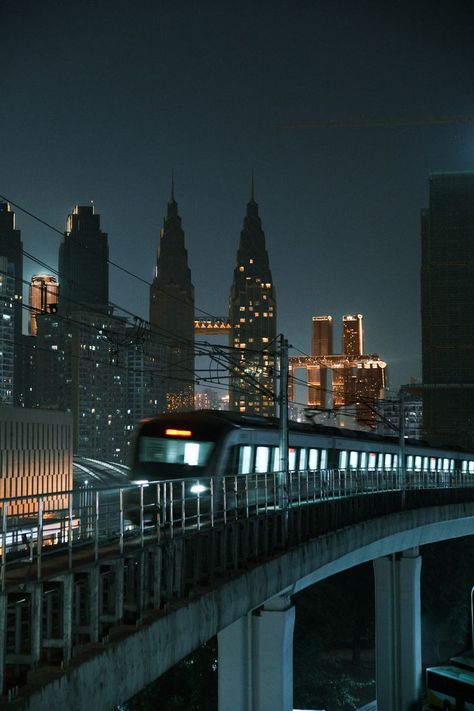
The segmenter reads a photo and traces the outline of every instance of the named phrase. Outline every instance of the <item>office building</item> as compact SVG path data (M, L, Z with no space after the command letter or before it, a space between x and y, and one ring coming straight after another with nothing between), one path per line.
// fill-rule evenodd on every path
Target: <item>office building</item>
M34 275L31 279L29 290L29 320L28 325L29 335L37 336L37 325L36 318L38 314L45 313L56 313L58 304L59 290L59 286L56 277L48 274Z
M160 235L155 274L150 290L150 318L151 334L162 357L160 376L164 384L157 411L179 411L193 409L194 401L194 292L185 244L185 237L174 194L174 182L172 182L171 195L167 207L167 213Z
M92 307L96 309L107 309L109 276L108 265L108 238L106 233L102 232L100 225L100 215L96 214L93 205L76 205L67 219L66 231L59 250L59 281L61 285L61 289L59 302L60 312L64 314L79 308Z
M471 450L474 446L474 323L472 316L474 309L474 293L472 286L474 279L474 172L434 173L429 177L429 208L422 211L421 317L422 323L423 408L424 436L433 444L459 445Z
M276 303L276 296L265 243L265 235L262 227L257 204L254 198L252 181L251 199L248 203L237 255L237 261L230 293L229 312L229 320L231 324L231 343L234 349L231 353L231 370L229 396L229 408L244 413L249 413L270 416L275 414L275 375Z
M0 202L0 405L7 405L20 404L22 386L21 381L21 361L19 350L22 332L23 255L20 231L16 229L15 220L15 214L8 203Z
M363 317L360 313L355 315L343 315L343 321L342 344L342 353L352 356L358 356L363 354L363 325L362 327Z

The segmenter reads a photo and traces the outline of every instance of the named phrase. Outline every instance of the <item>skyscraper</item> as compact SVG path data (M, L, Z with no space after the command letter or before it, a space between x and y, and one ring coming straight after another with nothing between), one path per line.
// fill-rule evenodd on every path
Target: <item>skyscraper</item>
M161 364L159 372L163 382L165 394L156 411L176 411L193 409L194 399L194 292L185 244L185 237L174 194L174 180L172 182L170 199L167 206L167 213L160 235L155 275L150 290L150 315L151 337L156 339L156 348Z
M474 292L472 286L474 282L474 172L434 173L429 177L429 208L422 211L421 315L422 319L423 406L424 436L434 444L447 444L464 446L471 449L474 445L474 388L462 388L474 384Z
M82 206L76 205L68 217L66 231L59 250L59 280L61 285L60 302L60 312L65 313L83 307L91 306L97 309L106 309L108 302L108 235L100 230L100 215L96 214L93 205Z
M22 328L22 296L23 260L21 236L15 225L15 214L8 203L2 202L0 206L0 352L0 404L9 405L20 405L21 377L21 360L20 355Z
M327 407L327 393L329 389L330 383L328 379L331 375L331 371L323 366L308 366L307 370L308 384L308 406ZM312 356L332 355L333 351L333 321L330 315L312 317Z
M29 318L29 334L33 336L37 336L37 323L36 318L39 313L54 313L58 305L59 286L55 276L44 274L32 276L29 289L29 307L30 311Z
M248 203L237 256L237 262L230 294L229 311L229 319L232 326L231 342L234 349L231 355L230 397L229 406L232 410L269 416L275 413L275 390L274 361L276 330L276 297L265 242L265 235L262 228L257 205L254 199L252 180L251 198Z
M343 315L343 322L342 353L353 356L358 356L363 354L363 325L362 327L363 317L360 313L355 315Z

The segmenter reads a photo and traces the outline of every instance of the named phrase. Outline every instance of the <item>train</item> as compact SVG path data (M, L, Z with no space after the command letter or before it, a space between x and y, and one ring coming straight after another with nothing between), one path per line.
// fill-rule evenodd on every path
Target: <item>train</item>
M199 493L200 479L264 475L280 471L279 444L279 420L227 411L200 410L191 412L162 414L140 421L134 433L130 466L130 477L132 482L184 480L189 483L189 493ZM312 471L326 471L335 470L361 477L372 472L396 472L399 468L399 438L310 423L289 422L288 468L294 476ZM474 474L474 454L456 448L428 446L427 442L405 439L405 469L407 477L448 479L453 473Z

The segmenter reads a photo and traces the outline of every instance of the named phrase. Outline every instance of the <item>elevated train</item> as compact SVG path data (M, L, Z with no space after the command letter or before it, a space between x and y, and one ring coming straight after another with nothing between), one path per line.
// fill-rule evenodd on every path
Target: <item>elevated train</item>
M266 418L229 412L203 410L186 413L163 414L140 422L135 431L131 465L131 480L137 482L189 479L189 493L195 493L200 479L214 477L263 475L278 472L280 468L279 449L279 421L275 418ZM398 437L386 437L370 433L312 424L289 422L289 470L297 477L299 473L335 470L363 478L373 472L396 472L398 468L399 446ZM407 479L446 481L455 473L474 474L474 454L454 448L442 447L435 448L422 441L405 440L405 464Z

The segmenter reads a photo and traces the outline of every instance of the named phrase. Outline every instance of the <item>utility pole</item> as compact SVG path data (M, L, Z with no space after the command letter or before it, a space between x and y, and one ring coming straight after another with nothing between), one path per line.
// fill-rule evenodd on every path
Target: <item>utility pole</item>
M281 333L278 337L279 343L279 419L280 423L279 442L280 466L280 474L282 481L283 489L282 506L284 510L285 538L286 541L288 530L289 484L288 457L288 342Z

